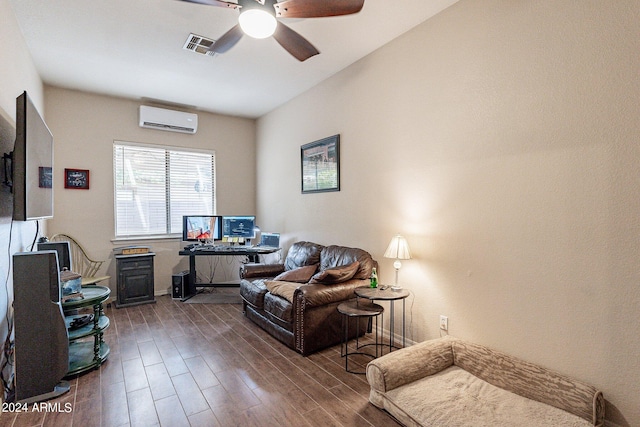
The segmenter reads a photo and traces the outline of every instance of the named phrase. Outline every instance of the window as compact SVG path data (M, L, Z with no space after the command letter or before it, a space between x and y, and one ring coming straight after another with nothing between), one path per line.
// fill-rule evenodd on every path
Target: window
M209 151L138 144L115 141L114 146L115 232L116 237L157 237L176 236L182 232L182 216L197 214L215 215L215 152Z

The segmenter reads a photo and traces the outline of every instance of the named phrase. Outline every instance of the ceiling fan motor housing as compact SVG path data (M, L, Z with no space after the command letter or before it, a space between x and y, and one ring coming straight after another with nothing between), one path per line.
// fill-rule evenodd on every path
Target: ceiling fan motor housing
M263 10L267 12L275 17L275 10L274 6L277 2L277 0L265 0L261 1L253 0L238 0L238 5L241 5L240 13L252 9L256 9Z

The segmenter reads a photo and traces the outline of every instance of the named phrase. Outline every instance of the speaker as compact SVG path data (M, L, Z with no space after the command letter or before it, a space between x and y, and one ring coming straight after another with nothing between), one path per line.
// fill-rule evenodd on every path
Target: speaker
M177 273L172 276L172 299L179 299L184 301L195 294L195 288L190 282L190 276L189 271L182 271L184 272Z
M69 390L69 384L61 381L69 369L69 347L68 334L60 299L60 288L57 252L52 250L37 252L18 253L13 255L13 273L15 354L14 395L9 397L18 402L29 403L53 398Z

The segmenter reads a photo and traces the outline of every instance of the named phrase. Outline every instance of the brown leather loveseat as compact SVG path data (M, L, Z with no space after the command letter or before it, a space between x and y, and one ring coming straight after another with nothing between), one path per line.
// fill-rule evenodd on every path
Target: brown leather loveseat
M326 246L309 242L296 242L291 247L283 264L246 264L241 267L240 293L243 299L243 308L246 316L274 337L291 348L305 355L340 343L342 338L342 319L336 308L340 303L355 297L354 288L368 286L372 268L378 266L369 253L361 249L341 246ZM362 325L359 331L353 331L353 337L357 333L363 334L367 325Z

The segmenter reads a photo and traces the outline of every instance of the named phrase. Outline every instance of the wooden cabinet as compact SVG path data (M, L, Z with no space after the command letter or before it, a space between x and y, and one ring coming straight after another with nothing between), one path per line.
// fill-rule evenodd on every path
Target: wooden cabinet
M110 350L108 345L103 340L103 333L110 323L109 318L104 315L102 304L110 295L110 289L102 286L88 286L82 288L83 297L63 302L62 307L65 313L65 322L68 330L69 344L69 369L66 378L92 369L101 365L108 357ZM72 322L83 315L86 309L92 310L93 320L87 324L77 329L71 328Z
M116 255L117 283L117 301L114 303L117 308L134 305L150 303L155 303L154 288L154 253L144 253L146 254L123 255Z

